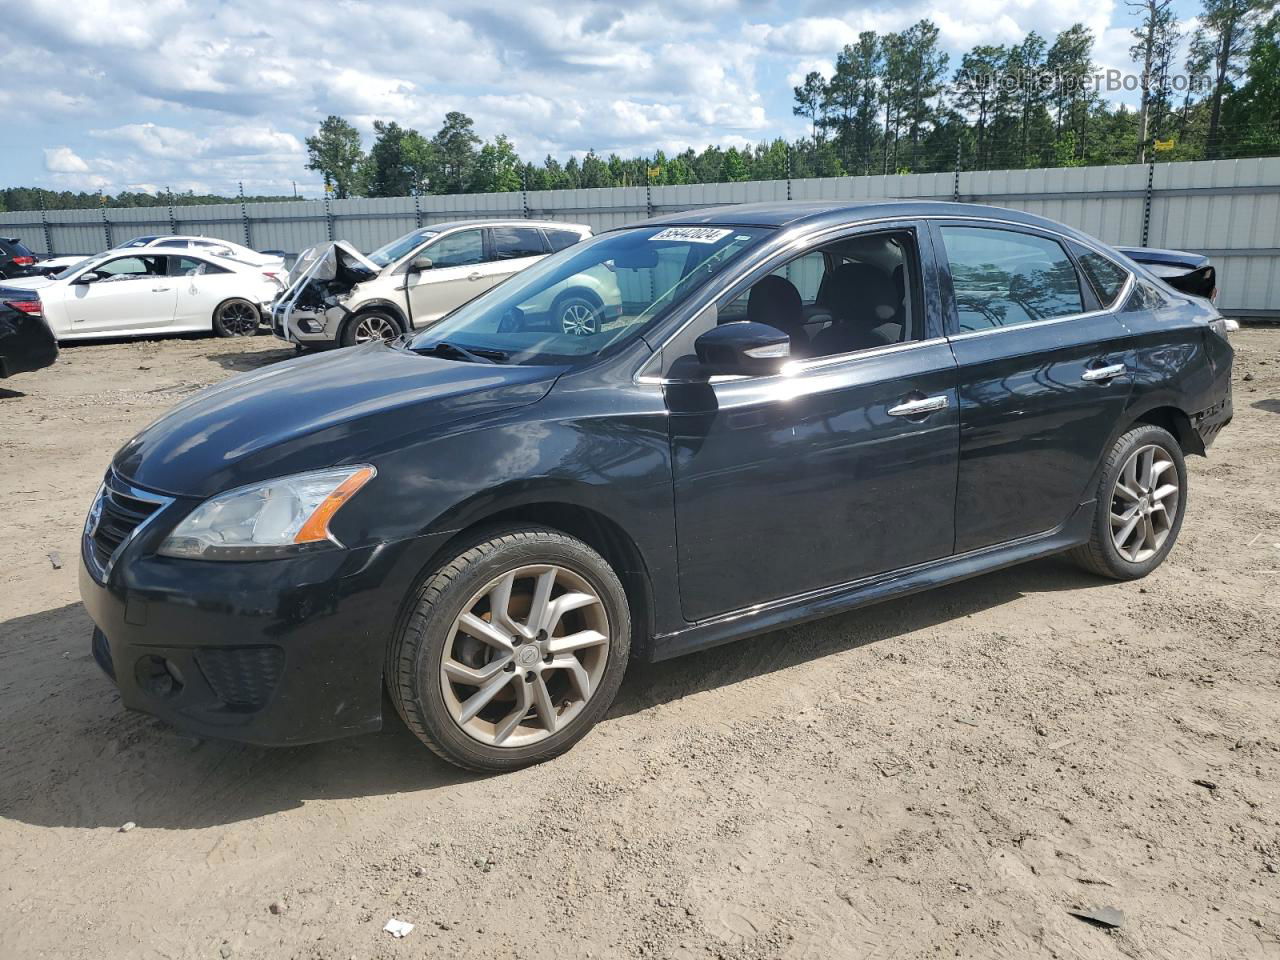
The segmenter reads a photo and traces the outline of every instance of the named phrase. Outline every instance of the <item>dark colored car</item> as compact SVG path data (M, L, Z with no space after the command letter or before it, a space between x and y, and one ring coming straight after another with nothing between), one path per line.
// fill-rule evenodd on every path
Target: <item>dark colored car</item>
M1154 274L1176 290L1215 301L1217 293L1216 270L1207 256L1184 251L1137 247L1117 247L1116 249L1134 261L1145 266Z
M16 237L0 237L0 279L9 279L33 275L33 268L37 261L37 256Z
M1231 417L1231 350L1217 314L1086 235L1041 217L962 203L829 203L734 206L697 211L611 231L552 255L412 337L291 361L229 380L186 401L125 444L112 463L83 532L82 594L95 625L93 651L127 704L204 735L283 745L379 729L384 685L408 727L444 758L469 768L502 770L544 760L566 750L606 712L630 657L659 660L1066 550L1099 575L1127 580L1149 574L1175 544L1186 500L1185 454L1201 454ZM623 313L586 337L549 327L530 305L585 270L612 276Z
M0 287L0 379L20 373L37 370L52 364L58 356L57 342L43 315L39 298L34 290Z

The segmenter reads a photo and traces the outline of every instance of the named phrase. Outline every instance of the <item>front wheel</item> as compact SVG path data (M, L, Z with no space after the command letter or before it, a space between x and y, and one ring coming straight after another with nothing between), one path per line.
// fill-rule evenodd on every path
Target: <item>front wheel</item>
M398 319L389 312L381 310L369 310L356 315L347 321L341 333L340 341L342 346L349 346L378 341L390 341L399 336L402 332Z
M1187 498L1187 477L1184 457L1176 439L1163 429L1152 425L1139 425L1118 438L1102 469L1090 541L1072 551L1071 557L1082 567L1101 576L1123 581L1144 577L1162 563L1176 541L1185 513Z
M261 321L260 311L257 306L247 300L237 298L223 302L214 312L212 322L214 333L223 338L255 336Z
M481 771L506 771L548 760L570 749L604 714L615 697L628 661L631 625L627 599L617 575L599 554L577 539L547 528L526 527L494 531L464 549L423 583L403 627L389 649L386 676L392 699L408 727L439 756L461 767Z

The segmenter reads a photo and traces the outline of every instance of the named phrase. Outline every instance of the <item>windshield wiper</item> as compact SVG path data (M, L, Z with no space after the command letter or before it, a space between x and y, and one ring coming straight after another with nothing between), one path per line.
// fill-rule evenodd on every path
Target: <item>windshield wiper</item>
M441 340L431 345L413 349L419 354L460 359L471 362L490 364L507 362L507 354L501 351L484 348L470 349L446 340Z

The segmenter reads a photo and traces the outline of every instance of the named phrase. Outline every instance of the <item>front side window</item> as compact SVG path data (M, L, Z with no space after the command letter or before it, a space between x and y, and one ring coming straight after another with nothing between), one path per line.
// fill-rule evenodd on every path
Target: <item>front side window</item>
M165 271L164 258L153 256L145 257L126 257L108 261L94 268L94 271L111 280L164 275Z
M1071 245L1086 278L1095 291L1102 306L1108 308L1114 304L1124 286L1129 273L1117 263L1097 252L1076 244Z
M493 246L493 260L516 259L543 255L548 252L544 247L542 233L536 228L513 226L491 227L491 238Z
M719 323L747 320L764 323L789 334L792 357L800 359L832 356L886 346L920 338L918 264L913 233L905 229L856 235L822 246L783 264L717 312Z
M966 332L1022 325L1085 312L1076 268L1059 242L1045 237L995 228L943 226L941 231L953 282L960 332Z
M464 306L411 340L408 349L457 357L456 347L499 362L526 364L581 364L632 341L772 232L768 229L700 226L634 227L590 238L542 260Z
M422 229L411 232L381 247L369 254L368 259L381 268L401 259L439 234L436 230Z
M482 234L479 229L470 229L447 235L435 241L423 250L423 255L430 258L434 269L478 264L484 261Z

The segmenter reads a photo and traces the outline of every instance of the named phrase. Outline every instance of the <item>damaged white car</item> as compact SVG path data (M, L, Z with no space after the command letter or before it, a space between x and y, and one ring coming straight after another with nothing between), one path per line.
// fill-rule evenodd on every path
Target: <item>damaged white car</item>
M327 242L303 251L290 272L285 291L276 299L270 314L274 335L303 347L358 344L375 340L389 340L411 330L426 327L543 257L592 236L588 225L532 220L489 220L442 223L414 230L366 256L344 241ZM576 335L592 335L622 311L618 286L604 270L601 276L583 275L548 296L522 323L548 325Z

